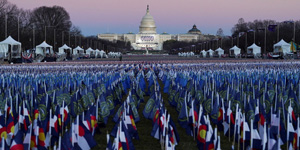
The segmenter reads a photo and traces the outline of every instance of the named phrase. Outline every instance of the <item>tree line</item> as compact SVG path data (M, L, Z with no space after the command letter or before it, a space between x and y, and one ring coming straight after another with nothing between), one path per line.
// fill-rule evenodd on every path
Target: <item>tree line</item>
M44 6L39 7L32 10L27 10L19 8L14 4L11 3L6 0L0 0L0 41L4 40L6 37L11 36L16 40L22 43L22 49L25 50L33 48L44 41L53 46L53 47L56 52L61 45L66 44L73 48L77 46L83 47L85 50L89 47L96 49L105 49L103 50L111 49L119 52L122 48L128 48L128 43L123 42L119 41L114 43L106 41L100 40L95 36L83 36L80 28L74 25L70 19L70 15L63 7L59 6L54 6L50 7Z

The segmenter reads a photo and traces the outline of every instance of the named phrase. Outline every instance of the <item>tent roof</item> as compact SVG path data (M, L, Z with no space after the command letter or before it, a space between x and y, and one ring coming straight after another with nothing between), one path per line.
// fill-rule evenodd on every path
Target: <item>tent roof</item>
M21 43L15 40L10 36L8 37L4 40L1 42L0 43L0 44L4 44L15 45L21 45Z
M280 46L290 46L290 44L286 42L282 39L277 43L273 45L275 46L273 47Z
M61 49L72 49L70 47L65 44L61 47L59 48Z
M211 49L210 49L206 52L215 52Z
M100 52L100 50L98 49L94 50L97 52Z
M47 47L52 48L52 46L48 44L44 41L45 42L43 42L39 45L35 46L38 47Z
M247 48L249 49L260 48L262 47L257 46L254 42L252 45Z
M225 51L223 49L219 47L219 48L214 51Z
M86 51L95 51L93 49L89 47Z
M240 50L240 48L239 48L235 45L234 47L230 48L230 50Z
M81 48L82 47L77 46L74 50L85 50Z

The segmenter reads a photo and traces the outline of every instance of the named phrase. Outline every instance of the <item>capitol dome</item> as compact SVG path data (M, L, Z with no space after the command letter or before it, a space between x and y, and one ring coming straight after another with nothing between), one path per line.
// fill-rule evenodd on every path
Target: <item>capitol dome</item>
M190 34L201 34L201 31L198 29L197 28L195 24L194 24L192 29L191 29L187 32Z
M156 34L156 27L155 22L152 16L150 15L149 10L149 5L147 5L147 10L145 16L142 18L141 23L139 27L139 33L145 34L143 33L150 34Z

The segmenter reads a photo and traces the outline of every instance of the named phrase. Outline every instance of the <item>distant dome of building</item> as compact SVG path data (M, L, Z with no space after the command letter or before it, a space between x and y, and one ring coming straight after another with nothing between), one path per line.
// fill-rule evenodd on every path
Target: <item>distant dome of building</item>
M194 24L192 29L191 29L187 32L190 34L201 34L201 31L198 29L197 28L195 24Z
M139 27L139 33L143 33L156 34L156 27L155 22L152 16L150 15L149 10L149 5L147 5L147 10L145 16L142 18L141 23Z

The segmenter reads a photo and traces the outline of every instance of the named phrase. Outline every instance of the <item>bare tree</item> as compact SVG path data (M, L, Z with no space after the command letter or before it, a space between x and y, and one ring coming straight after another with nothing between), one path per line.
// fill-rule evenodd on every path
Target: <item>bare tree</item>
M224 35L223 29L221 28L219 28L216 34L216 36L223 37Z
M64 32L69 32L72 25L72 22L70 21L70 17L68 13L63 7L57 6L50 7L44 6L43 6L33 10L32 14L30 18L30 23L31 21L33 25L38 34L37 35L37 41L35 41L39 43L41 42L45 39L47 39L47 42L53 45L61 45L64 43L61 43L62 34L64 34ZM44 37L48 35L49 35L49 37ZM46 33L47 35L45 35L45 31Z

